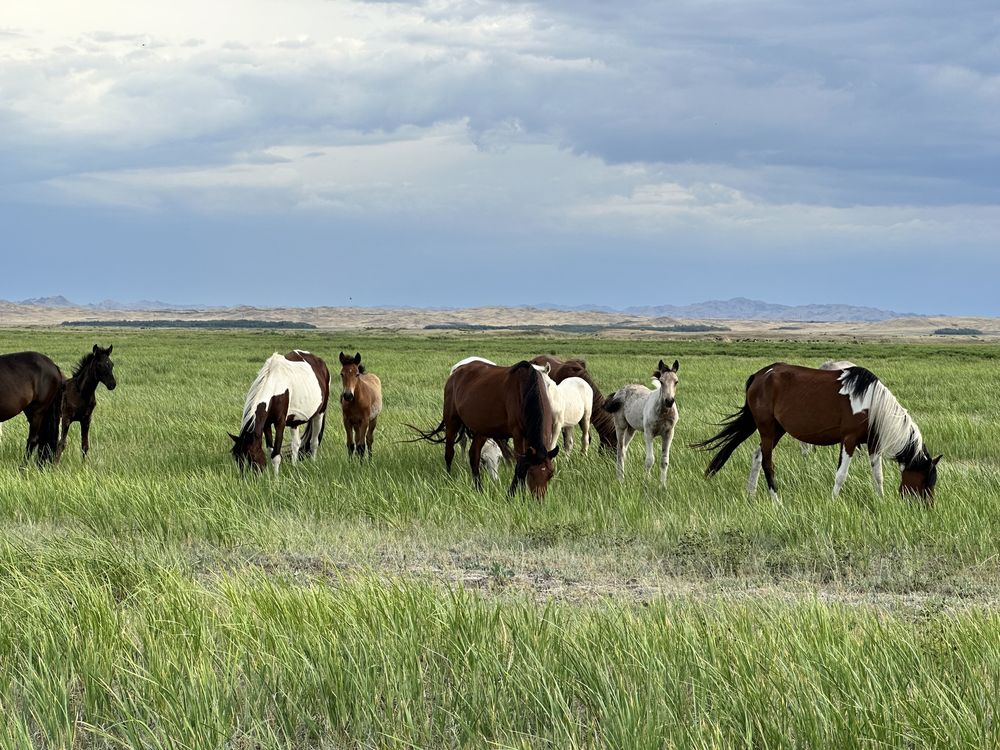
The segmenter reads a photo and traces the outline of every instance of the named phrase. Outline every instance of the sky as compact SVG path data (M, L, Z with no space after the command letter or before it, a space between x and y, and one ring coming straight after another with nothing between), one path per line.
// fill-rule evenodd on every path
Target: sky
M636 305L677 304L742 296L789 304L851 303L909 312L1000 315L1000 7L990 2L715 0L553 0L549 2L270 0L89 1L6 3L0 16L0 299L61 295L80 302L151 299L191 304L468 306L493 304Z

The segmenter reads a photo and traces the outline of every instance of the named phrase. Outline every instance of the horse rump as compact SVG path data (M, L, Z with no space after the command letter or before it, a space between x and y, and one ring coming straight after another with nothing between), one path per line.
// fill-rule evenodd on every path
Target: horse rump
M605 399L602 405L603 410L610 413L614 413L620 410L624 404L624 398L621 398L617 390Z

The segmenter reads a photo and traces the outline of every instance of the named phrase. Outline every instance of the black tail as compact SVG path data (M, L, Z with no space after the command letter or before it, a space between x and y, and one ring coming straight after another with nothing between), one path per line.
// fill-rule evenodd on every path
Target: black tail
M604 400L603 407L604 411L611 413L619 411L623 405L623 399L618 398L618 392L616 391Z
M723 429L716 435L704 441L693 444L692 448L707 450L719 449L717 454L713 458L705 472L706 477L712 476L721 469L738 446L754 434L757 428L755 421L748 405L744 404L740 410L728 416L722 423Z
M57 386L56 393L46 409L39 436L37 460L40 465L48 461L53 461L56 456L64 397L66 388L65 380Z
M300 455L305 455L307 456L311 454L311 444L314 432L313 419L307 422L301 442ZM321 444L325 430L326 419L325 414L319 429L317 446Z
M437 444L441 444L445 442L445 438L443 434L445 431L445 422L442 420L440 424L434 429L430 431L424 431L410 424L404 425L417 433L417 437L409 440L405 440L401 442L412 442L427 441Z

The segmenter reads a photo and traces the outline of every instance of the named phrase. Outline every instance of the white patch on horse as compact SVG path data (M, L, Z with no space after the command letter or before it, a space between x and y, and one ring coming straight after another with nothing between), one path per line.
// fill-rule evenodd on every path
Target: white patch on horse
M282 354L274 353L264 364L250 388L245 403L242 422L244 428L253 421L257 408L261 404L267 405L273 397L288 392L289 396L288 416L299 421L307 421L318 411L322 404L322 393L320 384L311 365L307 362L290 361Z
M854 394L849 391L846 384L839 390L839 394L844 395L849 397L853 414L859 414L863 411L869 410L871 406L873 392L878 383L874 383L859 394ZM839 381L843 382L849 374L849 370L845 369L838 378Z
M471 356L461 360L453 365L451 368L450 373L454 373L459 368L467 364L475 362L479 362L490 365L497 366L494 362L484 358L476 356Z

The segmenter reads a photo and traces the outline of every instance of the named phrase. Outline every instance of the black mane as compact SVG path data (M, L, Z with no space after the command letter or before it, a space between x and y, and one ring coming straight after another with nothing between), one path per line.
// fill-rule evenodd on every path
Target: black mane
M544 428L546 423L543 396L541 389L541 375L532 364L526 361L521 361L511 367L511 372L516 374L523 371L527 375L522 384L522 417L524 424L525 435L529 443L540 456L544 456L548 450L544 436Z
M94 352L89 352L80 358L77 364L72 367L72 377L76 378L91 364L95 357Z
M857 366L844 369L841 379L844 388L850 396L858 398L862 397L869 387L875 383L879 382L877 377L870 371L865 368Z

